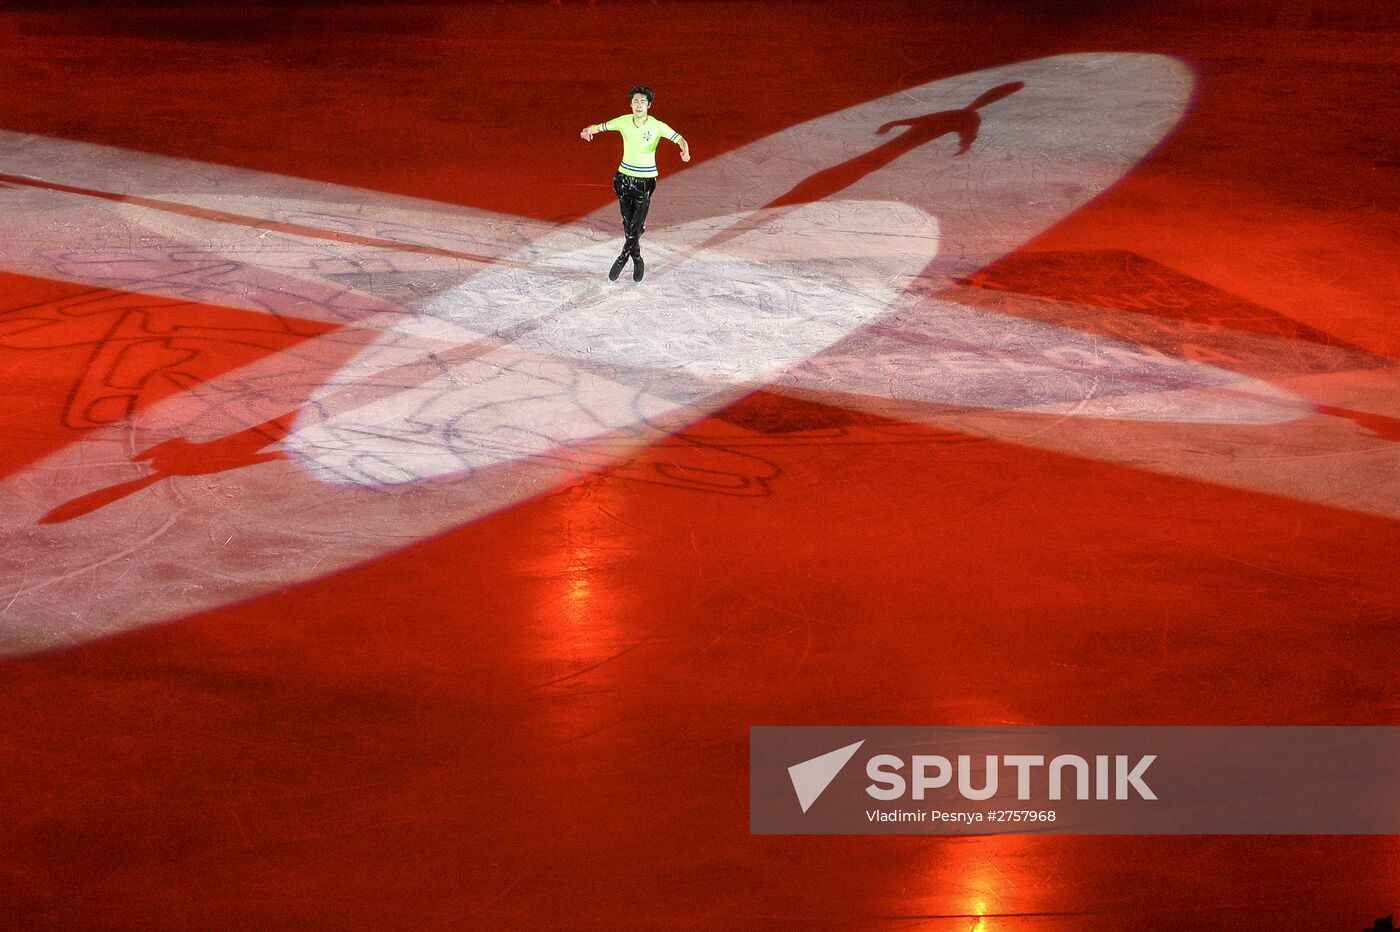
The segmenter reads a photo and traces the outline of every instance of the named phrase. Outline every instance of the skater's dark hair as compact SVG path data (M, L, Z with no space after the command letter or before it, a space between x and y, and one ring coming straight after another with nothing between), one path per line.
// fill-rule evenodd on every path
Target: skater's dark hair
M654 102L655 94L651 87L645 86L634 86L628 93L629 100L634 96L638 94L644 95L647 99L649 107Z

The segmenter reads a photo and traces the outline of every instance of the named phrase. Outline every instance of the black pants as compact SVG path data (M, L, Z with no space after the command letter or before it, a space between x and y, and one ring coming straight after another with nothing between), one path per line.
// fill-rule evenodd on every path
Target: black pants
M656 186L656 178L640 178L617 172L614 177L613 188L618 197L626 241L621 255L639 257L640 253L639 241L644 229L651 198Z

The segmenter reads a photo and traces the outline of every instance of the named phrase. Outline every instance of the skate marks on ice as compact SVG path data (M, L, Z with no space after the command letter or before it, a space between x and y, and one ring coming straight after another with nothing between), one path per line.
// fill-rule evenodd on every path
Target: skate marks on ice
M614 463L768 382L795 392L851 393L854 405L919 403L944 416L947 405L1027 412L1085 402L1082 365L1067 365L1045 348L1068 343L1128 360L1114 377L1116 408L1083 413L1187 424L1200 420L1279 425L1309 413L1309 402L1239 371L1190 361L1174 366L1168 383L1132 343L937 297L1101 193L1146 154L1179 120L1190 92L1190 75L1173 60L1148 55L1082 55L1039 60L931 83L791 128L668 179L649 252L653 273L640 288L604 279L617 239L612 205L568 227L289 178L34 137L0 134L10 172L31 182L6 186L0 266L10 271L255 312L283 321L305 338L120 417L6 479L0 489L5 525L0 651L42 650L221 605L338 570L482 516ZM919 341L951 335L971 354L1003 351L1011 340L1046 362L1031 382L971 386ZM978 127L961 155L963 134L934 135L887 160L863 155L976 103ZM798 196L804 180L843 164L861 165L820 200ZM1199 405L1181 402L1181 393L1202 392Z

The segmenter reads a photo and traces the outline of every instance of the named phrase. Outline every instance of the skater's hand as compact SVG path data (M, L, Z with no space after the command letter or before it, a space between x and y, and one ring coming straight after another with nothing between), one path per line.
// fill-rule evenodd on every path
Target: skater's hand
M584 141L591 142L593 135L592 128L591 126L583 129L580 134L581 137Z
M690 152L686 151L681 154L682 162L689 162L691 159Z

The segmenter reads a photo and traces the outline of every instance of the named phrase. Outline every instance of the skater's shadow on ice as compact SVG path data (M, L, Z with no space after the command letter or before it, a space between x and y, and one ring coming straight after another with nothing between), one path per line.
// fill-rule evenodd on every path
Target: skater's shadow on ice
M906 154L940 137L956 134L960 143L955 158L969 151L977 138L982 122L979 110L1024 88L1025 82L1015 81L1002 84L985 91L966 107L887 122L873 131L877 135L885 135L895 128L905 127L904 131L874 149L846 161L818 171L747 217L671 258L670 265L675 266L703 252L714 249L759 229L796 207L819 202L848 188Z
M965 108L938 112L886 123L875 130L877 135L884 135L899 127L907 127L904 131L879 147L847 161L822 170L806 178L788 192L767 204L766 208L783 207L816 202L847 188L905 154L943 136L956 135L960 144L955 156L961 156L969 151L976 139L981 126L979 110L1024 88L1025 82L1017 81L1003 84L986 91Z
M230 471L286 457L279 451L267 449L286 437L295 413L283 416L209 442L197 443L178 437L164 441L132 457L132 462L147 462L154 471L149 475L92 492L55 507L39 520L40 524L62 523L83 516L164 480L179 476L206 475Z

